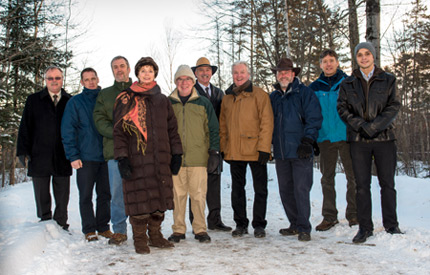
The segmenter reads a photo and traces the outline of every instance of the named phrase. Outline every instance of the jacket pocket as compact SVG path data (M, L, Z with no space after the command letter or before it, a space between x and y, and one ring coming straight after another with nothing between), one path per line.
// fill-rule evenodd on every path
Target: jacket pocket
M250 132L250 133L241 134L240 145L240 151L241 155L245 156L249 156L257 154L258 135L259 134Z

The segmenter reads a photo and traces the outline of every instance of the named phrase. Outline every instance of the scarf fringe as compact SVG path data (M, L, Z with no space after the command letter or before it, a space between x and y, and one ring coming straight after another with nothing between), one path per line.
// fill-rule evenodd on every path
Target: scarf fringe
M138 129L134 124L130 123L125 120L123 120L123 125L122 123L123 130L124 132L128 132L131 136L134 133L136 135L137 139L137 151L141 151L144 156L147 147L147 143L143 137L142 136Z

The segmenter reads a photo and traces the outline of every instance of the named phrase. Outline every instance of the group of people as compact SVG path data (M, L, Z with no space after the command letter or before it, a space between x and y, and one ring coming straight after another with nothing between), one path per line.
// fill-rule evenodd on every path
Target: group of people
M119 245L127 240L127 217L131 225L136 253L150 253L150 247L169 248L186 238L186 207L189 200L189 217L195 239L203 243L212 241L207 230L232 231L233 238L248 234L247 201L245 188L247 165L251 169L254 193L252 225L256 239L265 237L268 188L267 162L274 157L281 200L290 225L278 232L285 236L296 236L301 241L311 241L310 192L313 182L313 158L320 154L323 192L322 221L315 229L324 232L339 223L334 179L339 155L347 178L347 201L346 218L351 226L360 225L353 243L364 243L373 233L371 197L370 191L372 160L375 164L380 186L384 228L390 234L401 234L397 221L394 176L396 161L396 150L393 122L400 108L394 76L374 65L375 50L371 43L363 42L355 47L355 56L359 67L349 76L339 69L339 61L335 50L324 50L320 56L321 76L308 87L299 80L300 69L288 58L281 58L272 70L277 81L270 95L252 83L249 65L241 60L232 65L233 84L224 92L209 82L218 69L205 57L198 59L195 66L180 65L174 76L175 90L167 97L155 80L160 69L151 57L142 57L133 68L138 81L133 83L130 77L131 68L127 59L121 55L112 59L111 66L115 81L113 86L101 90L96 70L86 67L81 73L82 93L72 97L62 89L63 75L61 68L49 67L45 72L46 88L28 97L19 129L17 155L23 165L28 165L28 175L32 176L38 217L43 221L53 219L64 229L68 231L67 214L72 168L76 169L82 229L87 241L95 241L101 236L109 239L109 244ZM221 176L223 160L229 164L232 179L231 200L236 226L234 231L221 220ZM160 231L166 210L173 210L172 234L166 240ZM50 187L51 177L56 208L52 217ZM97 194L95 212L92 201L94 188ZM205 218L206 203L209 214Z

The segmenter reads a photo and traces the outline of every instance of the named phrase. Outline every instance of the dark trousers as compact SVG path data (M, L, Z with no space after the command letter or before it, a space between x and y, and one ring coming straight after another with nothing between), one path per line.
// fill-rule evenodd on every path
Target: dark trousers
M111 198L109 180L107 162L83 161L83 167L77 170L77 184L79 192L79 202L82 227L82 232L85 234L92 232L102 232L109 229L110 213L110 202ZM94 185L97 194L96 203L96 213L94 214L92 198L93 200L93 193Z
M268 194L267 185L268 181L267 170L267 165L262 165L257 162L237 161L230 161L230 168L232 179L232 185L231 202L234 213L234 217L237 227L248 227L250 221L247 219L246 206L246 192L245 188L246 182L246 172L248 163L250 165L253 181L254 193L253 216L252 226L255 228L257 227L261 227L265 228L267 224L266 218L267 198Z
M209 228L213 227L218 224L222 223L221 214L220 215L221 207L221 195L220 197L221 189L221 174L208 174L206 200L209 213L207 217L207 224ZM191 201L189 198L189 217L191 224L193 221L193 215L191 209Z
M336 200L335 179L337 162L339 155L343 166L347 181L347 191L346 196L347 206L345 215L347 220L357 219L356 200L356 185L353 170L349 144L344 141L335 142L325 141L318 144L321 152L320 157L322 178L321 181L323 196L322 214L325 220L332 222L337 220L338 211L336 207Z
M311 212L310 201L310 192L313 182L313 158L308 158L306 159L298 159L276 160L276 168L280 195L283 206L290 223L290 227L296 229L300 232L305 232L310 233L312 228L309 220Z
M70 176L62 177L56 176L52 176L53 193L54 197L55 203L54 219L60 226L67 227L68 213L67 209L69 200L70 188ZM33 177L33 185L36 203L37 215L41 220L48 220L52 218L51 205L51 196L50 192L51 176L45 177Z
M371 184L371 179L372 157L373 157L376 167L379 184L381 188L380 194L381 196L381 202L383 225L386 229L393 227L398 226L396 210L396 193L394 180L397 157L397 150L394 141L389 141L385 142L351 142L350 146L354 172L356 180L357 190L356 200L357 204L357 213L360 228L373 232L372 211Z

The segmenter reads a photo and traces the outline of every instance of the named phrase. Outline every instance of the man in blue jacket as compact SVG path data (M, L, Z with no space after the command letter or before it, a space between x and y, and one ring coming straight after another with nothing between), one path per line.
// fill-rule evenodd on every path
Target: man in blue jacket
M79 202L82 227L82 231L85 235L86 241L93 241L98 239L96 232L100 235L107 238L111 238L113 233L109 230L110 212L110 202L111 198L107 164L103 156L103 138L96 129L93 118L93 112L97 96L101 88L98 85L99 81L96 71L91 68L86 68L81 73L81 83L84 87L83 92L71 98L67 104L63 117L61 127L62 139L67 159L70 160L72 168L77 169L77 184L79 192ZM94 185L97 193L97 198L96 213L94 213L92 200Z
M290 223L290 227L279 230L281 235L298 235L298 241L310 241L311 224L309 220L310 216L310 200L309 195L313 181L313 159L314 147L322 121L321 108L315 93L309 88L302 84L296 76L300 73L301 68L294 68L291 60L287 58L282 58L276 67L272 68L278 82L274 86L276 90L271 93L270 97L274 114L274 129L272 141L280 194L283 206Z
M323 220L316 228L317 231L324 231L328 230L339 223L337 217L335 181L336 169L338 158L340 156L347 179L347 191L346 195L347 205L345 216L349 222L349 226L357 225L359 220L357 220L355 180L352 165L349 143L346 142L346 126L339 116L336 107L340 84L347 76L339 67L338 56L335 51L329 49L323 51L320 56L320 67L323 71L318 79L309 85L310 88L315 91L320 103L323 117L323 122L319 133L317 142L320 149L320 159L322 176L321 181L323 196L323 201L322 210Z

